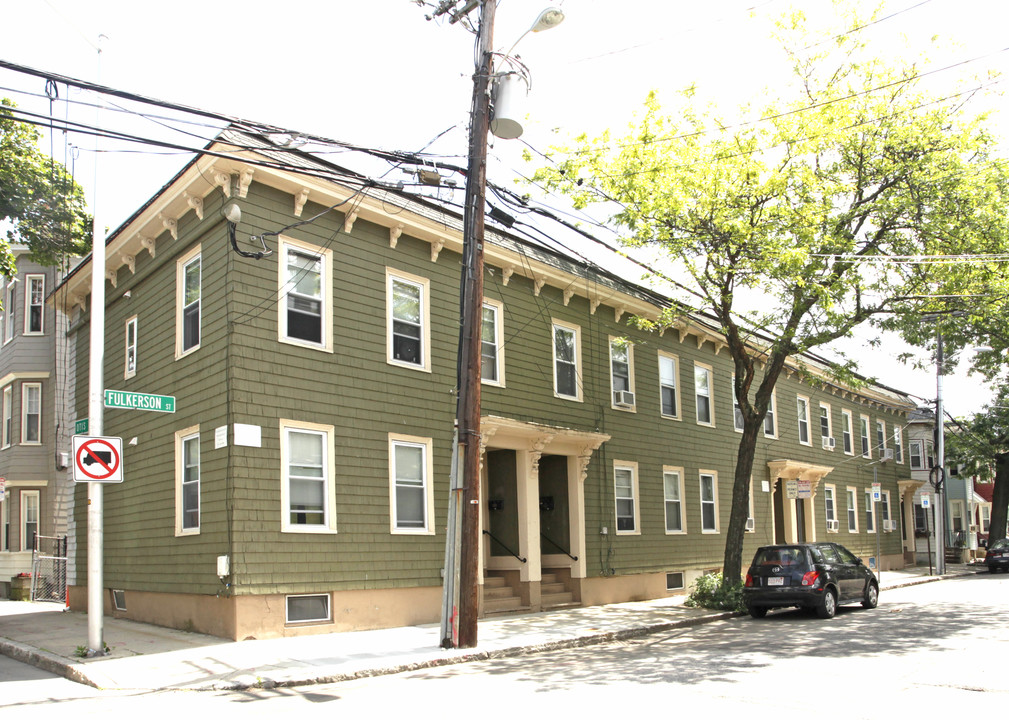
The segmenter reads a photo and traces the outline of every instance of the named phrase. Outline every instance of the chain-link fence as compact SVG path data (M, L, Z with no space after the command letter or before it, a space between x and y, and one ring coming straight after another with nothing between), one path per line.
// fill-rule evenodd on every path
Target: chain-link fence
M58 537L36 536L33 551L33 565L31 589L31 600L36 601L65 603L66 599L67 587L67 537Z

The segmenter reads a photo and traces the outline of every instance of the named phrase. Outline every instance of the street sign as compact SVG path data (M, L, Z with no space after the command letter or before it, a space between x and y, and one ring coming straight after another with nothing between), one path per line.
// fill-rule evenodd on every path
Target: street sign
M5 477L0 477L0 502L3 502L5 498Z
M74 459L73 478L75 482L123 483L122 439L118 437L96 437L76 435L73 438L73 453Z
M83 435L87 434L89 427L89 419L87 418L75 420L74 431L74 435Z
M104 393L104 406L108 408L133 409L171 413L175 413L175 397L134 392L118 391L106 389Z
M872 502L881 502L881 483L875 482L872 485Z
M926 508L930 507L930 498L928 494L924 493L921 496L921 507Z

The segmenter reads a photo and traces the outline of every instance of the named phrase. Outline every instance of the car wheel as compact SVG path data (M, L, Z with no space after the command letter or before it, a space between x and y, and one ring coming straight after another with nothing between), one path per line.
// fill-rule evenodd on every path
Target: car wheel
M995 566L989 566L987 571L991 574L995 574L999 571L998 570Z
M759 619L764 618L767 614L769 608L763 607L751 607L747 609L749 613L752 618Z
M863 608L872 609L876 607L878 603L878 588L875 582L870 581L867 586L862 602Z
M836 612L837 604L836 596L833 590L828 589L824 591L821 602L816 609L817 614L820 618L825 619L833 618Z

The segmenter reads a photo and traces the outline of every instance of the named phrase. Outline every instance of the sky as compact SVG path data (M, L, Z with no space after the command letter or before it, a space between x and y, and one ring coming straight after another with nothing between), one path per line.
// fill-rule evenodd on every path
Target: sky
M474 36L459 24L424 19L431 9L406 0L303 0L290 6L253 0L238 4L210 0L158 3L112 0L0 0L0 60L102 84L150 97L371 147L442 153L446 161L464 166L472 85ZM488 177L505 186L536 168L521 159L523 150L536 154L579 133L625 130L651 89L671 105L680 89L695 84L701 96L732 112L743 103L782 91L786 83L784 56L770 34L775 20L790 9L787 0L619 0L552 0L566 15L563 23L550 31L522 36L548 2L500 0L494 32L495 48L520 56L532 77L522 140L490 140ZM1006 0L885 0L874 24L860 32L881 57L928 55L935 68L949 68L928 76L926 88L939 93L967 75L1009 70L1005 28L1009 10ZM115 229L190 160L191 154L122 144L95 149L91 137L56 133L42 142L45 150L74 169L100 222ZM140 135L198 147L219 128L201 119L180 127L177 115L119 101L96 114L96 96L61 85L51 102L42 79L0 68L0 94L41 115L112 126ZM922 401L936 398L935 370L916 371L895 360L906 348L891 338L870 352L862 351L867 335L862 333L845 348L858 354L863 372ZM991 391L961 371L944 379L946 408L957 417L979 410ZM800 5L816 24L831 8L829 0L804 0ZM1004 97L982 99L998 112ZM547 203L563 209L564 198L547 197ZM928 350L917 350L917 357L928 365ZM611 241L617 236L598 229L599 236Z

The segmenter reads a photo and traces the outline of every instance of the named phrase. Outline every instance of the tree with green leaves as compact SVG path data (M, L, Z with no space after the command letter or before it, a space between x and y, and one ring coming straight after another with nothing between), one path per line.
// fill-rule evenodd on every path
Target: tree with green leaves
M65 255L83 256L90 250L91 218L87 212L83 190L73 179L63 165L46 156L38 145L40 134L33 126L16 120L14 110L17 106L9 99L0 99L0 219L11 225L6 234L6 242L0 241L0 273L10 277L16 272L9 244L20 243L27 245L32 259L42 265L54 265Z
M811 37L801 12L785 17L778 29L784 44L806 49L788 51L795 83L760 111L757 121L732 124L687 92L674 114L664 113L655 95L648 97L641 120L624 136L578 137L571 146L551 149L552 164L537 171L534 179L570 196L578 208L598 203L610 209L628 247L659 251L677 282L668 293L682 301L657 321L667 325L691 311L716 317L733 362L735 395L744 423L737 453L723 568L725 585L740 583L750 481L757 439L776 382L788 360L848 335L860 324L896 311L914 311L917 298L930 294L942 265L906 263L907 258L945 254L969 247L981 232L1004 242L1009 183L993 159L996 143L981 115L972 115L967 96L936 98L923 89L919 68L875 59L851 29L865 24L855 17L821 44ZM833 368L839 379L859 383L850 359Z

